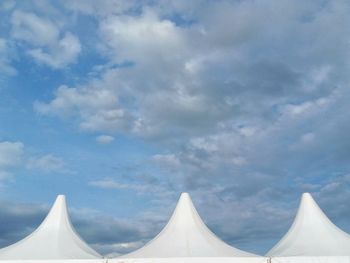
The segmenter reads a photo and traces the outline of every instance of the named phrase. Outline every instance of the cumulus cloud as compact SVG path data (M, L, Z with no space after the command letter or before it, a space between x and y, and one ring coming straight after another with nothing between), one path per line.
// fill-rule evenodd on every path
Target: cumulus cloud
M344 86L347 79L341 53L346 51L347 36L345 28L334 31L341 44L335 49L332 39L321 33L325 24L330 23L335 27L339 23L345 24L349 22L342 8L346 8L345 3L327 4L320 10L316 4L305 5L282 1L272 9L270 0L259 4L254 2L210 2L207 6L198 4L199 12L194 12L191 16L183 10L188 18L184 23L169 18L172 10L165 10L164 3L143 8L141 12L121 15L109 14L99 20L99 33L112 62L117 63L124 60L131 60L135 64L127 68L107 69L98 77L91 80L89 84L75 87L59 87L52 101L36 103L36 108L40 113L58 115L73 115L81 129L92 132L125 132L179 146L175 152L168 154L193 171L204 169L206 174L210 171L222 174L217 167L244 167L248 162L256 168L264 167L262 159L269 157L266 161L267 167L274 157L287 155L282 153L286 146L283 142L287 140L297 142L303 133L311 133L318 122L326 115L336 116L335 104L340 103L341 94L346 94ZM271 155L260 156L257 150L266 151ZM312 43L317 48L310 50L307 43ZM327 55L330 50L334 51L332 58ZM273 141L268 138L278 138L280 143ZM183 4L171 7L177 9ZM267 16L274 19L266 20Z
M15 6L16 2L15 4L15 1L11 0L6 0L1 2L1 7L2 9L7 11L12 10Z
M65 173L70 172L67 167L66 163L60 158L51 154L48 154L43 156L37 157L31 157L27 162L27 168L30 169L40 170L45 172L48 173Z
M0 38L0 70L3 74L11 76L15 75L17 73L16 69L12 66L11 65L11 60L12 62L11 55L11 49L9 44L8 41L2 38Z
M62 68L67 65L76 61L77 56L81 50L81 46L78 38L68 31L58 42L57 44L47 51L41 48L29 50L28 53L30 55L39 63L45 64L50 66L54 68Z
M55 24L48 20L41 18L35 14L16 10L13 13L11 18L12 28L12 36L17 39L26 41L34 45L50 45L58 39L59 35L59 29Z
M11 34L14 39L27 43L30 47L27 52L32 57L40 64L44 64L56 69L62 68L76 61L78 55L81 51L81 45L79 39L69 31L63 32L59 25L47 18L41 17L33 13L17 10L13 12L11 19Z
M152 160L156 162L156 163L168 165L166 166L171 167L178 168L181 164L178 158L173 154L157 154L153 156L152 155Z
M72 173L63 159L52 154L48 154L40 156L34 156L30 154L22 142L0 141L0 182L12 178L16 170L23 169L34 170L46 173Z
M11 169L16 167L16 166L20 165L24 152L24 145L20 142L1 141L0 144L0 180L9 178L11 175Z
M304 27L304 23L299 17L298 12L310 12L314 6L306 7L302 5L297 5L283 17L272 11L266 1L259 10L251 3L214 5L214 12L210 12L204 7L202 17L195 17L197 22L178 26L174 21L162 17L157 13L157 9L145 8L140 15L110 15L100 20L100 34L105 46L105 51L114 63L131 60L136 64L126 69L107 69L101 76L84 87L69 88L73 96L81 98L81 94L93 93L97 90L109 94L110 98L114 98L114 105L107 103L109 110L105 111L105 106L99 107L102 111L94 114L88 113L90 108L96 110L95 103L88 107L89 96L84 96L85 105L78 104L74 107L64 107L71 99L67 98L60 87L55 97L50 103L42 104L47 110L59 115L55 104L62 101L61 112L69 112L80 115L80 128L91 131L128 131L143 137L179 136L213 132L220 126L228 126L232 123L238 123L244 119L251 120L268 118L272 121L277 115L275 109L289 105L292 112L291 100L299 103L298 98L304 96L316 99L327 94L332 87L327 87L339 57L335 57L326 65L305 65L302 73L293 57L289 57L285 49L277 53L288 58L283 61L281 57L271 57L268 49L257 57L253 58L252 53L260 43L264 49L265 37L253 38L243 33L240 41L233 40L237 37L236 31L226 31L219 24L231 21L218 21L215 16L227 18L226 12L233 11L238 15L229 17L243 22L235 23L236 30L244 32L253 30L253 35L263 27L282 44L290 40L282 28L271 26L267 21L261 22L262 18L270 15L294 28L301 28L302 33L296 33L295 39L303 39L310 30L319 31L318 21L311 21L315 27ZM216 33L220 34L233 41L224 45ZM328 12L319 12L319 20L327 19ZM127 124L115 123L114 119L127 119ZM251 9L260 14L254 20L250 14ZM289 3L279 5L279 9L288 9ZM309 53L311 64L316 55ZM222 28L220 31L211 31L211 27ZM245 14L244 19L239 19L241 14ZM109 117L113 120L107 123ZM87 119L86 115L93 115Z
M111 16L101 22L100 29L102 37L107 45L110 47L110 51L115 52L115 60L131 60L140 63L153 64L151 60L156 59L154 66L163 61L165 66L172 63L176 62L179 57L180 60L185 48L185 41L182 30L176 26L174 22L166 19L162 19L150 9L146 9L140 16Z
M105 1L101 1L97 2L92 0L75 0L62 4L69 10L87 15L99 16L103 17L110 14L123 14L123 13L133 9L137 5L137 1L133 0L125 1L111 0Z
M96 137L96 141L101 144L108 144L114 141L115 138L113 136L107 135L101 135Z
M23 151L24 145L20 142L14 142L4 141L0 143L0 167L10 167L16 165L20 162Z
M107 130L112 131L127 129L131 120L132 116L121 107L118 107L119 102L118 97L115 93L108 89L97 86L93 87L79 88L71 88L64 86L59 87L56 92L56 98L48 104L37 102L35 105L35 109L42 114L49 114L58 115L62 117L74 116L75 115L84 120L79 125L82 130L93 131L103 131ZM97 84L103 84L98 82L97 82Z
M123 179L111 178L106 178L89 182L88 185L92 187L109 190L133 191L139 195L152 196L153 198L157 197L157 198L161 197L163 201L168 199L174 195L174 189L171 189L170 183L162 180L160 180L156 177L142 174L131 180L128 178ZM161 201L159 202L155 202L159 204L163 202Z
M139 186L128 184L120 183L110 179L104 179L106 180L93 181L89 182L89 185L105 189L128 189L141 190L139 189L144 187L143 186Z

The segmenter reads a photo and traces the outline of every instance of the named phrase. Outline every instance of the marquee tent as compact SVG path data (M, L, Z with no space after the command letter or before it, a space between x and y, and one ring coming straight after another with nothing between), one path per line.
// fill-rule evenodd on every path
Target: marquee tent
M272 257L272 261L279 262L350 262L350 235L344 232L332 223L319 207L309 193L304 193L295 219L289 230L281 240L268 252L267 256Z
M38 228L30 235L18 242L2 249L0 249L0 261L8 260L13 261L24 261L22 260L37 262L40 260L55 260L55 262L63 261L66 262L80 260L92 262L103 262L100 255L86 244L75 231L71 223L68 213L65 198L63 195L59 195L47 216Z
M188 194L182 193L174 212L169 221L162 231L151 241L141 248L131 253L119 258L114 259L114 262L195 262L245 262L258 263L267 262L267 258L261 257L235 248L223 242L210 231L201 219L196 210Z

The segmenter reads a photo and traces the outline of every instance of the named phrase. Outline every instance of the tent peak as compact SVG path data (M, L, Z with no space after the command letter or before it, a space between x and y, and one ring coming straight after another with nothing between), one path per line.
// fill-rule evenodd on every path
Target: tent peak
M57 204L59 204L63 206L67 206L66 203L66 199L65 195L57 195L57 196L54 203L53 207Z
M182 192L178 201L177 206L181 204L188 204L193 206L192 200L189 194L185 192L183 192L183 194Z
M185 192L182 192L178 201L178 204L183 203L192 203L191 197L190 197L189 193Z
M40 227L48 226L50 227L54 226L61 227L63 223L64 224L69 226L70 228L70 219L68 213L67 205L65 196L63 195L58 195L55 200L55 201L50 210L47 216Z
M167 224L157 236L143 247L129 254L123 256L123 257L132 258L177 257L255 257L255 255L237 249L228 245L215 236L207 227L200 217L188 193L182 193L171 217Z
M313 199L312 195L308 192L304 192L302 195L302 198L300 199L305 200L311 200L309 199L313 200Z
M350 236L333 224L314 200L310 193L303 193L297 213L293 223L289 230L279 242L268 252L267 256L277 256L281 257L288 256L350 256Z
M318 205L310 193L303 193L302 196L299 207L298 214L302 212L300 211L306 211L304 212L310 214L310 217L314 218L321 217L327 217Z
M201 219L195 207L189 194L185 192L181 194L176 206L176 207L168 223L168 225L179 225L177 224L191 225L191 227L198 224L204 224Z
M58 195L53 205L45 219L35 231L25 238L12 245L11 245L0 250L0 260L36 260L43 259L47 260L52 259L94 259L102 257L84 242L75 230L71 223L67 208L65 196L63 195Z
M182 198L190 198L190 196L188 192L182 192L180 196L180 200Z

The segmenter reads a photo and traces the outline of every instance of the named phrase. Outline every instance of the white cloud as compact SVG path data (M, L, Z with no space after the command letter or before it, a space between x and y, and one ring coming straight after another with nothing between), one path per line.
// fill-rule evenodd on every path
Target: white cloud
M1 141L3 142L0 142L0 181L8 179L12 177L11 169L13 169L21 166L21 164L24 152L24 145L20 142Z
M323 10L318 10L315 5L293 5L285 0L272 9L270 0L259 4L251 2L223 3L211 2L191 14L185 12L188 23L177 24L161 12L168 13L184 4L166 6L163 2L151 7L143 7L140 13L110 14L99 18L99 33L111 64L131 60L135 64L126 68L102 70L101 76L91 80L84 86L69 87L62 86L57 89L54 99L47 103L37 103L36 108L40 113L71 117L82 130L102 133L127 132L142 137L162 140L172 142L184 140L185 145L191 140L212 135L231 134L231 137L241 139L237 132L253 141L267 134L267 130L272 133L279 129L281 124L294 117L301 120L311 115L326 111L335 99L328 96L333 87L330 81L337 70L339 57L337 56L320 65L318 57L304 44L313 41L312 35L318 35L321 20L329 21L328 7ZM72 9L87 13L91 12L91 2L82 4L79 0L72 5ZM332 46L333 42L324 35L322 44L315 43L320 49ZM300 14L306 15L315 11L315 19L310 20L306 26ZM235 158L247 159L238 152L234 152L226 161L232 163ZM300 43L297 49L294 45L288 48L291 38ZM301 66L298 61L306 57L311 58ZM288 34L282 24L293 32L293 37ZM341 11L337 10L342 20L346 19ZM337 32L344 42L343 31ZM272 17L274 22L265 20L266 16ZM266 43L277 43L272 47L266 46ZM279 52L271 52L277 47ZM256 55L256 50L264 50Z
M11 10L15 7L16 3L14 0L5 0L0 3L0 7L7 11Z
M93 246L96 251L105 251L108 253L104 253L104 257L109 258L113 258L118 257L122 255L136 250L144 245L144 243L140 241L135 241L137 242L126 242L107 244L98 244Z
M40 170L45 172L48 173L65 173L69 172L64 161L60 158L51 154L50 154L38 157L31 157L27 162L27 168L30 169Z
M233 164L234 164L238 166L244 165L247 164L247 161L244 157L238 156L235 157L234 156L232 160Z
M12 28L11 35L16 39L23 40L31 44L39 46L44 46L51 45L55 43L59 37L60 32L58 27L48 19L41 18L33 13L25 12L17 10L13 12L11 19Z
M22 142L0 141L0 179L8 179L12 177L12 170L21 168L28 169L32 169L42 171L46 173L72 173L72 171L68 169L66 164L63 159L52 154L48 154L41 156L30 156L26 150L24 145Z
M4 168L11 167L18 165L20 163L22 156L24 152L24 145L20 142L15 142L4 141L0 142L0 168Z
M149 9L147 9L139 16L111 16L101 22L101 31L102 37L110 49L115 55L114 59L118 61L131 60L144 64L154 64L153 60L156 59L154 62L159 63L162 59L168 63L172 63L182 56L185 46L183 33L174 23L169 20L159 18L156 13Z
M36 110L43 114L56 115L75 121L82 131L106 133L111 135L122 132L153 140L168 149L166 154L154 155L152 159L158 166L171 168L165 172L180 175L175 177L185 187L203 186L215 175L255 189L246 178L258 171L264 171L258 174L279 175L284 174L291 153L299 153L303 147L289 147L286 142L298 144L305 133L312 132L313 128L306 128L332 109L339 98L333 86L343 83L333 75L337 70L344 71L339 65L339 57L335 57L320 65L319 58L310 50L308 45L288 46L292 40L307 44L311 35L318 35L319 27L305 27L304 21L300 20L300 12L306 15L311 11L322 20L326 14L316 12L313 6L296 5L291 9L290 3L283 2L277 6L278 12L271 8L271 1L260 3L240 2L232 4L212 3L195 13L194 22L177 24L159 13L157 8L145 8L139 13L117 15L113 14L99 19L99 33L111 64L131 60L133 65L123 68L104 68L98 77L91 79L85 85L70 87L62 86L57 89L54 98L47 103L36 103ZM129 184L111 182L99 182L106 187L125 187ZM324 35L322 47L334 45L332 41ZM274 22L265 20L265 16L274 17ZM291 29L292 37L281 25ZM266 182L261 182L262 190L267 187ZM297 164L301 166L304 161L300 159ZM343 33L338 35L344 42ZM267 43L274 43L272 48ZM306 61L302 66L299 61ZM238 14L234 18L231 13Z
M12 24L11 34L14 39L26 42L29 46L27 53L39 63L44 64L56 69L62 68L76 61L78 55L81 51L81 45L79 39L69 31L64 32L60 27L61 26L51 21L50 19L41 17L33 13L20 11L17 10L13 12L11 19L11 26Z
M101 77L92 80L85 86L66 89L59 87L55 97L52 101L37 108L40 112L61 115L67 113L78 117L79 125L82 130L105 132L130 132L142 137L160 138L172 136L174 140L180 136L213 132L220 125L229 126L243 115L247 118L254 117L258 118L271 114L270 108L274 105L285 102L285 90L291 91L292 96L300 92L295 84L299 77L295 70L283 65L266 61L259 62L251 61L249 50L254 48L251 37L242 37L239 41L233 41L231 47L213 42L208 47L208 40L212 41L213 30L209 35L204 34L201 26L207 27L211 22L216 29L216 23L221 24L208 14L197 24L190 24L182 27L170 20L160 16L155 9L144 8L140 14L111 15L100 20L100 33L106 52L112 63L132 60L135 64L129 68L104 71ZM249 16L250 5L237 5L242 9L252 25L245 27L245 21L234 26L244 36L244 31L252 31L256 24L260 23L263 15L259 15L257 21ZM96 92L109 94L110 98L114 99L113 106L107 102L107 106L102 105L98 109L88 95ZM235 9L235 5L224 5L223 8L215 9L217 16ZM226 38L235 37L235 31L225 32L226 26L220 33ZM263 4L264 11L254 8L254 12L272 12L268 4ZM280 19L295 19L295 13L291 12L290 17L284 18L272 13ZM263 99L254 99L256 89ZM73 96L79 99L80 103L73 103ZM279 28L277 34L285 35ZM245 47L241 48L241 41L245 42ZM68 90L72 97L67 97ZM75 107L64 106L74 104ZM252 131L245 133L253 135ZM122 100L129 103L121 103Z
M138 181L123 181L120 179L114 179L108 178L89 182L88 185L94 187L104 189L113 190L117 190L130 191L138 195L148 195L160 197L167 198L173 194L173 191L168 188L168 184L165 182L161 182L154 178L150 179L140 177Z
M11 60L12 62L11 56L13 56L13 53L10 47L9 46L8 41L2 38L0 38L0 69L1 73L11 76L15 75L17 73L16 69L12 66L11 65Z
M157 154L152 156L152 160L161 165L165 165L170 167L173 168L178 168L181 164L179 159L173 154Z
M311 114L317 113L321 110L325 109L326 108L336 101L338 94L336 90L331 94L326 97L322 97L315 100L306 101L298 104L287 104L284 106L283 113L286 113L293 117L297 117L301 115L307 116Z
M74 0L62 3L67 9L72 10L76 12L80 12L87 15L99 16L104 17L111 14L122 14L133 8L137 5L137 0L133 0L123 1L117 0L99 1L97 2L93 0Z
M6 171L2 170L0 170L0 186L2 186L2 183L1 182L11 178L12 174Z
M313 92L318 89L324 85L324 83L328 81L331 75L332 69L332 67L328 65L323 65L311 71L309 79L308 78L304 84L304 89L309 92Z
M76 62L77 56L81 51L81 47L79 39L75 36L69 32L66 32L63 38L61 38L58 42L53 45L46 51L42 48L33 49L28 51L28 55L29 54L39 63L48 65L54 68L62 68L71 63Z
M75 110L82 112L82 116L85 116L84 112L89 110L89 114L95 111L108 109L113 107L118 101L116 94L109 90L91 86L84 88L70 88L62 84L55 92L55 99L50 102L49 104L37 103L35 105L36 110L40 113L45 114L56 114L62 116L66 116Z
M101 135L96 137L96 141L101 144L108 144L114 141L115 138L113 136L105 135Z
M315 137L315 134L313 133L307 133L303 135L302 134L301 141L301 142L305 143L309 143L313 141Z
M49 114L58 115L62 117L77 116L82 120L79 125L82 130L93 131L106 131L127 130L132 122L132 116L125 110L119 106L118 96L113 90L103 87L104 81L97 81L91 86L80 88L70 88L66 86L60 86L56 92L56 98L47 104L37 102L34 106L37 111L42 114Z
M130 189L140 191L144 191L146 187L145 185L140 185L121 183L111 179L105 179L103 180L93 181L89 182L89 185L92 186L104 189Z

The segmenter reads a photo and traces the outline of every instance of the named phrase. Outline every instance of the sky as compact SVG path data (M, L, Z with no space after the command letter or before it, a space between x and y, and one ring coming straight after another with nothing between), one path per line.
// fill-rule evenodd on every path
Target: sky
M136 249L156 235L168 220L181 192L189 192L201 216L215 234L233 246L263 255L281 238L292 222L302 193L310 192L332 221L344 230L350 233L350 88L350 2L345 0L328 1L258 0L143 0L86 0L52 1L36 0L20 1L2 0L0 4L0 247L6 246L26 236L40 224L58 194L66 195L73 223L81 236L103 255L119 255Z

